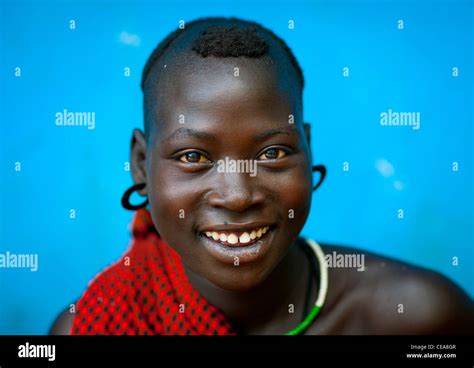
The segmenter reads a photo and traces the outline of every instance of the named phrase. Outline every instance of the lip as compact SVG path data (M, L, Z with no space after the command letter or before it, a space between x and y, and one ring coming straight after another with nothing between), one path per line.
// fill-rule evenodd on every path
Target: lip
M275 237L277 230L278 229L269 225L263 225L266 226L270 226L270 229L257 241L244 246L231 246L225 245L208 237L200 231L197 235L199 240L210 254L212 256L223 263L236 265L236 261L238 258L238 265L257 261L265 256L268 252ZM204 230L207 231L230 231L231 228L234 232L252 229L255 224L258 224L258 228L262 223L251 223L250 228L246 225L232 226L228 225L218 226L213 227L213 230Z
M266 222L253 222L249 223L232 223L212 225L204 227L198 230L199 232L204 233L208 231L213 232L230 232L228 233L235 232L241 232L250 231L258 228L262 228L267 226L271 228L273 224Z

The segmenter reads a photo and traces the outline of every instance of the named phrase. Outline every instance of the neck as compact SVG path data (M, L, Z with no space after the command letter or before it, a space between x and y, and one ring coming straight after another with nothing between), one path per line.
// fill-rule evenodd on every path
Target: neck
M295 327L301 322L310 270L306 256L299 245L293 244L286 256L267 278L263 282L253 289L248 291L231 291L222 289L185 267L186 274L193 287L210 303L222 311L238 331L243 334L283 334Z

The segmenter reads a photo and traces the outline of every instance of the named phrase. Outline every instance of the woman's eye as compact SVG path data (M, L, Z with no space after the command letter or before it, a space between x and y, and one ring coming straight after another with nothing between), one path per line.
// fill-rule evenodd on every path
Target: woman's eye
M281 158L287 155L287 154L283 149L275 148L269 148L271 149L267 149L262 155L260 155L258 159L263 160L272 160Z
M197 151L191 151L186 153L179 157L179 160L183 162L190 163L202 163L211 162L204 155Z

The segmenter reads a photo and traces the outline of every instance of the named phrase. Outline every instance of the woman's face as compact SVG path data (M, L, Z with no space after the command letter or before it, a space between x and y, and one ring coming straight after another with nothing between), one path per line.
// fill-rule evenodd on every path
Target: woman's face
M155 225L163 239L179 253L186 267L220 287L229 290L247 290L256 286L266 278L285 256L304 225L311 205L312 183L310 153L301 118L301 104L295 79L263 59L233 58L222 59L196 57L190 62L161 66L160 82L156 86L156 91L149 93L145 106L147 116L153 123L146 149L146 181L151 213Z

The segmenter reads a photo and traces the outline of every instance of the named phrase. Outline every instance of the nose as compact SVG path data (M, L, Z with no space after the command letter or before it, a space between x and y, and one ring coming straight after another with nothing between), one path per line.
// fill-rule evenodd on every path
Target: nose
M249 176L249 174L239 173L228 173L224 174L220 173L221 178L214 181L214 190L208 194L207 198L208 204L213 207L226 209L235 212L242 212L252 207L260 204L264 202L265 196L264 194L257 184L257 178Z

